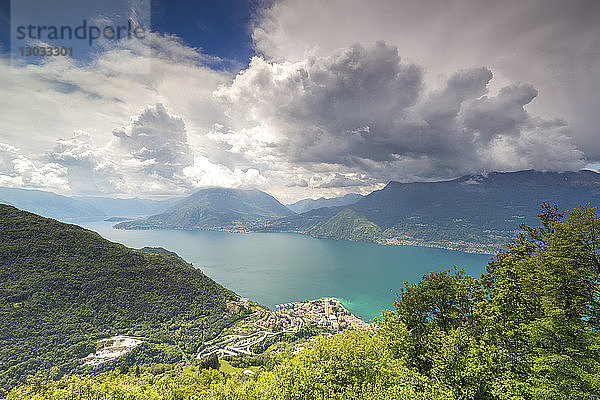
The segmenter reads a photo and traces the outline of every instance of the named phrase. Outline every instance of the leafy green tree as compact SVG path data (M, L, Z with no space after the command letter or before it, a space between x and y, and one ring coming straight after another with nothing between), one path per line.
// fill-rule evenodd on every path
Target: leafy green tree
M461 270L451 273L447 271L433 272L424 276L418 283L411 285L406 284L397 294L398 299L395 303L397 320L393 324L404 333L408 335L408 347L404 343L405 356L409 366L415 366L420 373L429 373L433 367L433 360L431 356L432 345L436 347L440 346L440 336L453 332L459 328L467 335L473 336L479 333L482 328L475 311L478 304L483 301L484 293L479 282ZM391 327L388 322L386 326Z
M212 354L202 359L199 363L200 368L205 369L214 369L218 370L219 368L219 361L218 357L216 353L212 353Z
M451 399L452 397L445 388L437 385L427 378L408 368L398 359L394 357L383 338L378 335L365 332L345 331L332 337L319 340L297 356L277 367L273 371L261 375L258 383L266 388L266 399L341 399Z
M536 228L524 226L525 234L518 237L507 250L498 253L488 267L488 273L484 278L489 301L486 311L488 318L487 339L491 346L499 347L507 353L501 364L503 378L498 380L497 393L513 393L536 398L590 398L595 395L600 369L598 310L600 283L598 256L600 220L595 208L576 208L566 217L558 211L556 206L544 204L540 218L542 225Z

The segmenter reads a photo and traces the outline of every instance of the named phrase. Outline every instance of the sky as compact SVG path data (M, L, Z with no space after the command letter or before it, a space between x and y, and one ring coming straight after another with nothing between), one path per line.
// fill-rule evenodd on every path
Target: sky
M101 3L60 0L48 2L0 0L0 186L42 189L68 195L157 198L187 194L204 187L258 188L287 203L304 198L332 197L352 193L369 193L394 180L405 182L450 179L467 174L528 169L559 171L600 168L600 100L600 2L593 0L531 0L527 1L445 0L214 1L113 0ZM128 20L145 28L143 38L99 39L92 46L81 40L62 43L73 46L74 55L31 58L19 56L19 46L61 45L47 37L16 41L18 25L77 25L85 18L88 25L117 26Z

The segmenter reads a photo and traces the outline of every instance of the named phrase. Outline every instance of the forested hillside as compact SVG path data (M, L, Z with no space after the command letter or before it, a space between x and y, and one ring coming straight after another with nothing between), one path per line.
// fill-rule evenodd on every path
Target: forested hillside
M482 175L469 175L448 181L403 183L391 181L385 188L373 192L353 204L341 207L324 208L272 221L257 229L268 231L290 231L306 233L316 237L377 242L388 244L422 245L493 254L514 236L520 223L535 224L540 199L555 203L566 210L588 202L595 206L600 206L600 174L592 171L564 172L519 171L507 173L494 172ZM357 225L377 228L351 233ZM354 211L352 218L346 213L347 208ZM344 218L339 218L342 211Z
M287 208L273 197L267 193L257 190L250 190L219 188L209 188L200 190L180 201L164 212L144 219L118 223L115 227L120 229L219 229L246 228L254 224L285 216L293 215L295 213Z
M358 240L365 241L376 240L382 237L382 233L379 227L362 216L352 209L343 209L332 217L308 229L308 233L316 237L343 240Z
M82 358L95 351L97 339L122 334L144 337L143 343L129 354L127 363L146 362L176 362L183 359L183 354L194 355L203 341L213 336L240 316L227 310L227 301L237 297L173 254L155 254L157 249L134 250L104 239L95 232L35 215L6 205L0 205L0 388L24 383L27 376L39 373L48 378L56 378L75 371L86 372ZM114 368L116 364L108 362L106 368Z
M555 207L545 204L537 227L524 227L525 232L491 259L480 280L456 270L430 273L414 284L405 284L398 292L394 310L382 314L373 333L349 331L318 340L294 357L284 361L272 369L250 376L246 374L235 375L180 364L161 371L147 367L128 373L113 372L92 376L76 376L56 382L33 379L30 384L10 392L9 399L35 398L106 399L366 399L475 399L479 400L550 399L579 400L599 398L600 373L600 216L595 208L577 208L566 215L561 215Z

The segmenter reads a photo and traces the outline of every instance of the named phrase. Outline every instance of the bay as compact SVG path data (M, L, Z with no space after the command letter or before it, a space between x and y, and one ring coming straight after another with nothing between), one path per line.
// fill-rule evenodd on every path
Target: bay
M317 239L304 235L289 233L233 233L217 231L143 230L115 230L112 222L83 220L75 223L97 232L107 239L135 248L147 246L165 248L178 254L217 282L243 296L272 308L276 304L323 297L337 297L352 312L366 320L378 317L383 309L393 309L395 294L406 281L413 283L418 281L422 275L435 270L453 269L454 264L476 278L484 272L489 256L434 248L411 246L386 246L370 243Z

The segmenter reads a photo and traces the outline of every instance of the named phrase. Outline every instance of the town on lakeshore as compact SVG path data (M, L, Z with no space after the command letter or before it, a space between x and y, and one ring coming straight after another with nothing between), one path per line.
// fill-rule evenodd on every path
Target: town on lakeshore
M215 354L220 358L228 356L250 355L260 353L264 348L260 346L267 339L286 334L296 334L303 328L311 327L308 337L312 340L320 335L329 335L345 329L369 330L372 326L346 309L337 298L326 298L278 304L273 311L256 304L245 298L239 297L237 301L227 304L232 309L238 307L254 311L248 316L239 320L234 324L224 330L216 337L206 342L197 355L198 359ZM144 338L120 335L99 340L96 344L96 352L89 354L85 359L85 364L92 366L101 364L115 359L133 349L143 342ZM295 344L295 352L303 351L306 341Z
M366 330L371 329L371 325L347 310L337 298L321 298L320 299L286 303L275 306L276 310L272 311L261 306L253 307L254 312L250 316L239 321L231 327L225 330L217 337L205 343L205 347L198 353L197 358L201 358L216 354L220 357L226 356L247 355L256 354L254 350L262 342L269 338L288 333L297 333L304 327L310 326L317 335L323 334L328 335L346 329ZM240 298L236 305L248 308L252 307L248 299ZM296 346L296 351L301 351L305 346L301 343Z

